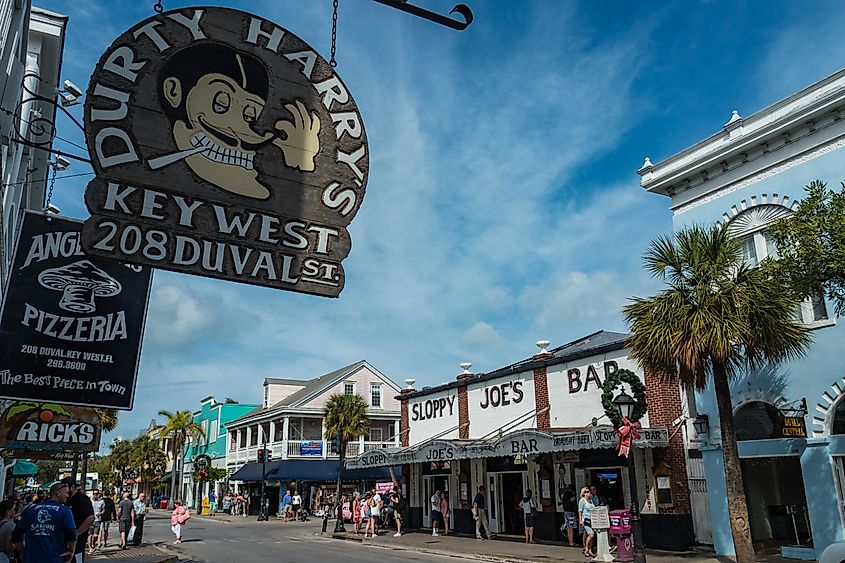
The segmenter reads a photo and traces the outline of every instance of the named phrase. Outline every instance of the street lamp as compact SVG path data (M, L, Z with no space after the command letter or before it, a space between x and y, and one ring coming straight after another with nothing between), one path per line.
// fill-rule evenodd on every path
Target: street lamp
M697 436L704 435L709 433L709 418L707 414L702 414L695 418L693 424Z
M630 510L632 531L634 543L634 563L646 563L646 558L642 541L642 532L640 515L639 510L638 487L636 481L633 453L634 449L634 441L631 439L629 452L627 456L629 483L631 494L631 506ZM614 405L619 409L622 416L630 421L637 402L623 390L620 394L616 396L613 400Z

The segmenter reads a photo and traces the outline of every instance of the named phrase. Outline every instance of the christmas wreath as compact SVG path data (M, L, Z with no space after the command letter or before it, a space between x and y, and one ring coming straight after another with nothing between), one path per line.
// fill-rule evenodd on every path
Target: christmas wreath
M617 387L623 383L630 385L635 401L635 405L630 422L636 423L647 413L646 389L645 386L638 376L630 370L624 369L618 369L608 375L602 386L603 391L601 398L603 408L605 413L613 424L614 428L619 428L624 425L622 415L618 407L613 403L614 393Z

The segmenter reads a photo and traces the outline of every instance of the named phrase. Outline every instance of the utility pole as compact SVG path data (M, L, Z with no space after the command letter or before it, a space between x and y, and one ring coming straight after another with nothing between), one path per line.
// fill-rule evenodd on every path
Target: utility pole
M267 453L266 442L264 442L261 450L259 450L259 460L262 464L262 472L261 495L259 515L257 521L268 521L266 494L266 469Z

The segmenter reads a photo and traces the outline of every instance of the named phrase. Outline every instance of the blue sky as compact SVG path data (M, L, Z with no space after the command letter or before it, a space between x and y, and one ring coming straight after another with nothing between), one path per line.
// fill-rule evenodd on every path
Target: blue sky
M647 154L656 162L719 130L736 108L744 117L839 69L836 55L845 49L845 13L838 2L693 2L649 3L469 0L476 20L465 32L453 31L366 0L340 0L337 69L360 108L368 134L371 164L366 196L350 230L354 247L345 262L346 286L339 299L327 299L159 271L155 275L134 410L122 413L118 434L132 436L162 409L195 409L206 395L259 403L263 377L310 378L363 358L396 381L415 377L418 387L453 380L462 361L473 362L473 371L488 371L534 354L536 340L546 338L555 346L597 330L625 330L619 311L629 296L653 293L658 287L641 272L640 256L651 239L672 229L667 199L643 192L636 171ZM118 34L152 14L152 1L94 0L73 3L41 0L38 5L70 16L62 75L84 89L96 60ZM330 44L331 0L216 3L259 14L296 34L328 58ZM54 201L67 216L86 217L82 195L88 176L57 181ZM58 135L84 146L83 135L65 121ZM454 1L414 0L429 9L447 14ZM78 162L62 174L80 174L91 170ZM58 140L56 147L80 154L80 149ZM164 1L166 10L188 5Z

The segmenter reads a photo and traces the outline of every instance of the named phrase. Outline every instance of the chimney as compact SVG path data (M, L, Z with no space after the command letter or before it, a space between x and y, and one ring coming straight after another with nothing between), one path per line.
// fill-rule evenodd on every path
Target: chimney
M544 359L551 357L553 354L547 350L547 349L550 344L550 340L539 340L534 344L541 350L532 358L537 360Z

